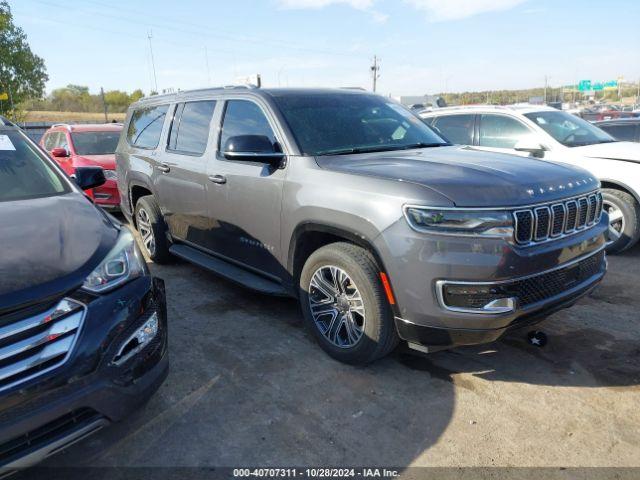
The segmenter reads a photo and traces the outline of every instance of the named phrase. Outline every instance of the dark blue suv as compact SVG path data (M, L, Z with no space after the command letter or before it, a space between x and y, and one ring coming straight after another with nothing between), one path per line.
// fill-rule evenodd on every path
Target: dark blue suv
M130 231L91 203L82 190L100 185L106 179L99 166L77 169L75 183L47 158L46 154L17 128L0 118L0 287L0 466L5 470L29 466L130 413L156 391L168 372L165 295L162 280L152 278Z

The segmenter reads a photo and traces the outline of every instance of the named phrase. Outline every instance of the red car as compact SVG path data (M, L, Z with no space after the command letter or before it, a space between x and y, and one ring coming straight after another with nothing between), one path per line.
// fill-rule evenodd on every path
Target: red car
M83 124L77 125L57 124L48 129L40 140L40 144L61 167L70 175L74 175L76 167L89 166L99 166L103 168L107 180L105 184L88 192L94 199L95 203L109 210L119 210L120 198L117 187L117 180L115 168L115 152L122 129L122 124Z

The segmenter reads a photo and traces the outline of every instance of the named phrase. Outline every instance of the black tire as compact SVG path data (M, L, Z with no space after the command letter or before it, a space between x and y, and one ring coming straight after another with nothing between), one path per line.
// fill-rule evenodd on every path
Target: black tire
M339 242L324 246L313 253L307 260L302 270L299 280L299 297L306 324L310 328L322 348L335 359L348 364L365 365L383 357L390 353L397 345L399 341L394 321L393 313L380 279L380 270L372 254L366 250L353 244ZM347 293L356 291L360 295L365 313L359 339L351 346L338 346L323 334L311 311L310 297L317 298L318 290L310 284L315 273L328 266L336 267L348 276L346 284L349 288L342 289ZM342 313L348 316L353 314Z
M603 200L606 208L608 204L618 209L622 214L624 220L616 224L622 229L620 237L613 243L607 247L607 253L619 253L633 246L640 238L640 206L633 196L621 190L606 188L602 190Z
M171 259L171 255L169 251L169 244L166 233L167 232L166 225L156 201L152 195L148 195L140 198L135 205L135 223L141 242L141 246L147 256L155 263L161 264L168 263ZM146 224L150 225L149 231L153 238L153 244L154 248L150 249L148 242L145 242ZM148 221L143 224L144 218L148 218Z

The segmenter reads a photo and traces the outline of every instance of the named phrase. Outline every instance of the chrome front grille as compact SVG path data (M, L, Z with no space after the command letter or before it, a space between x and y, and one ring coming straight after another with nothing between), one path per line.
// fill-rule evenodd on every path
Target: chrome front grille
M602 196L600 192L590 194L556 203L518 210L513 213L515 224L515 239L518 244L525 245L539 243L571 234L597 224L600 220L602 209Z
M69 299L63 299L54 306L44 311L34 315L30 314L22 315L18 312L0 317L0 390L8 388L24 382L53 369L65 363L74 345L84 319L85 309L81 304Z

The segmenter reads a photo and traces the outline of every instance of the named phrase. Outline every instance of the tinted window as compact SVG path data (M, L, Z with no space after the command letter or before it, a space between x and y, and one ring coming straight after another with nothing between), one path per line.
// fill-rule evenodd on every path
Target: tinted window
M480 116L479 146L498 148L513 148L520 139L532 133L527 127L515 119L504 115L484 114Z
M616 139L620 141L636 141L636 126L631 124L626 125L601 125L600 128L611 135Z
M446 138L453 143L464 145L471 145L473 142L473 135L475 114L461 114L460 115L440 116L435 119L433 126Z
M153 107L141 108L133 112L128 128L127 135L127 139L129 143L138 147L151 149L157 147L160 137L165 117L168 109L168 105L162 105Z
M560 111L543 111L541 112L528 113L524 115L534 122L556 140L566 146L571 147L581 146L602 143L608 143L614 141L611 136L589 122L569 113Z
M271 128L265 115L257 104L249 101L237 100L232 100L227 102L223 124L222 134L220 148L224 150L227 140L231 137L241 135L258 135L267 136L273 144L276 141L275 136Z
M292 131L302 151L308 155L332 155L378 151L399 150L427 146L446 145L445 141L416 116L404 107L388 99L378 95L349 93L289 94L274 95L274 99Z
M103 132L75 132L71 134L75 150L78 155L103 155L115 153L116 148L119 140L120 132L116 131L109 132L105 131Z
M68 188L59 175L18 132L6 131L0 131L0 201L7 201L40 197L50 196L66 192Z
M169 149L199 155L205 152L210 130L210 125L215 106L215 101L200 101L196 102L188 102L177 108L172 124L169 142Z

